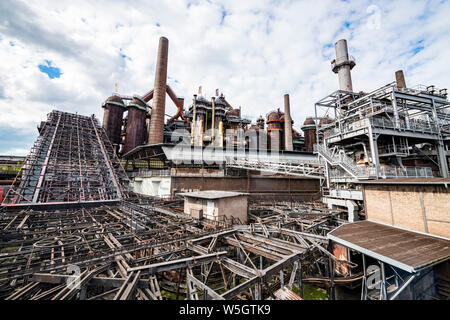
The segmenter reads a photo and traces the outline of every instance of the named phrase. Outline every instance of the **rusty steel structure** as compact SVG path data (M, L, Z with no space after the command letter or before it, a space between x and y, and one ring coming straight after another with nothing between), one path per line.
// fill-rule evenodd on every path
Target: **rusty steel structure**
M228 146L250 148L255 148L235 137L255 128L249 119L241 117L241 107L233 108L222 93L216 90L216 96L209 98L202 95L194 95L193 104L184 109L184 98L178 97L167 83L168 68L168 39L160 36L156 60L154 87L142 96L128 96L115 93L104 102L103 106L105 107L103 125L119 156L128 159L132 157L130 152L142 146L157 148L157 145L174 143L174 136L180 135L179 128L186 131L185 137L190 138L192 146L206 146L210 145L219 148ZM267 114L267 132L262 128L258 134L258 141L270 139L272 143L263 143L264 146L268 146L274 150L297 151L304 151L303 137L297 131L292 128L293 121L290 115L290 108L289 95L284 96L284 106L286 114L278 110ZM166 106L166 92L178 110L174 115L165 114ZM152 105L148 104L152 99Z
M254 203L250 210L250 225L243 225L235 219L219 221L197 220L182 213L180 200L164 200L140 197L123 201L119 204L77 208L69 207L58 210L41 210L35 207L3 211L0 227L2 231L0 263L0 298L8 300L74 300L159 300L166 299L211 300L256 300L277 298L277 290L286 291L289 295L301 300L303 283L313 283L328 291L329 298L333 298L334 286L344 279L334 275L334 265L343 263L353 268L353 263L336 259L328 249L327 232L340 224L339 212L332 212L305 204L275 204ZM358 280L358 275L344 278L349 283Z
M121 142L121 131L123 114L126 108L124 102L120 97L116 96L110 96L105 102L102 107L104 108L103 128L105 129L106 133L114 147L117 153L119 150L119 146Z
M164 199L140 196L127 190L127 179L104 128L100 127L94 116L88 117L54 110L40 129L40 134L22 168L20 185L10 190L0 210L0 298L8 300L91 300L112 299L116 300L207 299L236 299L253 300L278 298L281 294L301 299L302 283L321 276L320 285L333 297L334 268L329 263L351 263L336 260L328 248L327 232L342 223L339 217L340 212L329 210L317 204L281 203L264 203L260 201L251 204L248 225L236 218L223 216L220 220L196 219L183 212L181 198ZM127 107L139 109L129 105L144 103L136 97Z
M110 142L95 117L89 117L58 111L52 111L48 116L37 140L33 146L21 169L21 183L10 188L2 205L8 206L50 205L73 203L89 203L103 201L119 201L124 197L122 183L127 180L124 170L119 170L120 165Z
M145 127L147 107L145 102L137 97L135 97L129 102L128 107L128 113L126 131L126 138L123 151L125 153L133 149L137 146L144 144L145 138Z

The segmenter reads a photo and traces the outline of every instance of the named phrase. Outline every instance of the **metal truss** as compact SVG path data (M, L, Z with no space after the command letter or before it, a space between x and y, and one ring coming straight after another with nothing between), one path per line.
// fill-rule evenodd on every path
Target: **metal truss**
M292 289L301 292L302 284L313 278L326 288L332 288L329 262L338 263L336 258L327 249L328 241L324 234L341 223L337 217L338 213L310 204L297 204L289 206L280 202L276 207L260 204L252 206L249 225L232 225L204 220L196 220L182 214L182 200L165 200L149 198L140 198L133 201L123 201L118 205L47 210L27 209L3 212L0 221L1 238L0 245L0 298L11 300L27 299L32 300L81 300L114 299L118 300L205 299L238 299L255 300L276 298L280 290L294 296Z
M318 178L324 178L324 163L318 160L313 162L314 161L305 161L303 162L299 161L293 162L285 161L275 162L252 160L244 158L240 158L234 159L228 157L226 165L229 167L251 170L256 170L264 172L305 177Z
M57 111L51 111L40 135L31 150L23 165L21 172L22 179L17 187L13 186L9 191L3 204L7 206L66 203L80 203L113 200L117 200L127 196L122 190L126 191L121 183L125 181L126 176L103 129L95 118Z

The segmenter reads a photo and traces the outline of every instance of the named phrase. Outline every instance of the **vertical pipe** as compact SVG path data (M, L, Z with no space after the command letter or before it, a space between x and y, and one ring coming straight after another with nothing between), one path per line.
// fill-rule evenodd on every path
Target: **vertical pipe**
M212 130L211 137L211 142L214 146L215 142L215 108L215 97L213 97L211 98L212 106L212 120L211 129Z
M285 136L285 150L288 151L293 151L292 130L292 121L290 113L290 106L289 95L285 93L284 97L285 115L284 119L285 121L285 126L284 130Z
M197 133L197 127L196 110L196 100L197 96L195 93L193 96L193 118L191 132L191 145L196 144L195 138Z
M223 123L221 120L219 123L219 141L218 145L219 147L223 147Z
M148 140L149 144L158 144L163 143L164 137L164 127L165 105L166 84L167 76L168 52L168 39L162 36L159 40L157 59L155 74L154 93L150 129Z

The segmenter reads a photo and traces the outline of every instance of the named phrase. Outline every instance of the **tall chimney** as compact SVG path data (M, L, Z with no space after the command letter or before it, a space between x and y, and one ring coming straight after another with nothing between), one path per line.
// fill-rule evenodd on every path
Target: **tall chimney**
M403 70L399 70L395 72L396 82L397 82L397 86L399 89L402 88L406 88L406 84L404 75Z
M289 95L285 93L284 97L284 101L285 111L284 121L285 145L285 150L288 151L293 151L292 129L292 121L290 113L290 106Z
M350 58L348 53L347 42L344 38L335 42L336 59L332 61L332 69L334 73L338 73L339 83L339 89L341 90L353 92L351 76L351 70L355 65L354 60Z
M164 37L160 37L159 42L155 74L153 102L151 116L150 131L148 134L148 144L158 144L163 143L164 137L164 127L165 105L166 84L167 76L168 52L168 39Z
M215 97L213 97L211 98L212 108L212 113L211 117L212 121L211 126L212 133L211 134L211 141L212 145L215 145L215 141L214 143L215 137Z
M197 139L197 126L196 107L196 100L197 96L198 95L194 94L193 103L193 118L191 126L191 145L197 144L196 137Z

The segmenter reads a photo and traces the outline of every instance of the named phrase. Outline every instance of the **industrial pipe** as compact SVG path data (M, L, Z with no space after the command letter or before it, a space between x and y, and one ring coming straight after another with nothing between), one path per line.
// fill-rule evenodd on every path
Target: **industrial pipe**
M197 96L195 93L193 96L193 117L191 131L191 145L194 145L197 128L196 110L196 100Z
M290 113L290 106L289 95L285 93L284 98L284 103L285 109L284 122L285 146L285 150L288 151L293 151L292 129L292 121Z
M211 142L214 146L215 130L215 97L213 97L211 98L212 106L212 118L211 131L212 129L211 138Z
M167 78L168 50L168 39L162 36L159 41L157 60L155 74L154 94L151 117L150 130L148 134L148 144L161 144L164 140L164 127L165 105L166 84Z

